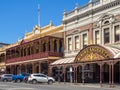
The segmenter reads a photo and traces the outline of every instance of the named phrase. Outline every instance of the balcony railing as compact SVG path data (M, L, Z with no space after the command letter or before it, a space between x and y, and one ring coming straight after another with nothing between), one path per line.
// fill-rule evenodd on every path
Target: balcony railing
M94 7L100 4L100 0L95 0L94 2L90 3L87 4L81 7L80 6L77 10L79 14L80 11L80 13L87 10L91 7ZM71 16L75 14L75 10L72 11L65 14L65 17L67 17Z
M29 60L36 59L45 58L50 56L57 57L62 57L63 54L59 52L51 52L47 51L49 52L41 52L36 54L30 55L25 56L16 58L8 59L7 58L6 63L11 63L23 61L28 61Z

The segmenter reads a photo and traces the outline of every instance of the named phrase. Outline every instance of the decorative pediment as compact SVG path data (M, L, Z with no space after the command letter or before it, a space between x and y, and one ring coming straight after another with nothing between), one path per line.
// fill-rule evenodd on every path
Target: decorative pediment
M95 27L99 27L106 24L112 23L116 20L115 19L114 15L109 13L104 13L106 14L101 15L98 19L95 25Z

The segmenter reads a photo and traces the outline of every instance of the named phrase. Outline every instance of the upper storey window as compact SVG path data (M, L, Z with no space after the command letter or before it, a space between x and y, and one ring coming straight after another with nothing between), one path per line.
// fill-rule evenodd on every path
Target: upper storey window
M100 44L100 32L99 31L95 31L95 44Z
M72 39L70 38L68 38L68 50L71 51L72 49Z
M106 44L110 42L110 37L109 28L105 28L107 29L104 29L104 44Z
M115 35L115 42L116 42L120 41L120 26L118 25L114 27L115 31L114 29Z
M86 47L87 45L87 34L83 34L83 47Z
M79 49L79 36L75 36L75 50Z
M109 21L105 21L104 24L109 24Z

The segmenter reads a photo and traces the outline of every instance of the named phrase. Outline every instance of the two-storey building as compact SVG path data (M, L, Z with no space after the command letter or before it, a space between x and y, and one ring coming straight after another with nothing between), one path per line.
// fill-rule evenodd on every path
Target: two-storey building
M9 45L9 44L4 43L0 43L0 74L5 73L6 69L5 61L6 49L5 47Z
M41 27L38 25L37 25L34 27L32 32L26 33L24 38L18 41L18 42L12 45L15 45L11 47L6 49L6 72L9 73L16 74L25 72L26 73L40 73L49 74L49 64L54 61L61 58L63 54L63 27L62 25L56 26L53 25L52 22L48 25L43 27Z

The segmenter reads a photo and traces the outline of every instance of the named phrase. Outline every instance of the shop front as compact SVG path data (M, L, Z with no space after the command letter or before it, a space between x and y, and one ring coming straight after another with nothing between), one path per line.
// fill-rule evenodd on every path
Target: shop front
M100 83L101 86L104 83L109 83L112 87L114 84L115 83L119 83L120 85L120 76L119 78L120 72L120 49L115 47L106 46L96 45L90 45L79 51L79 53L75 56L77 57L71 57L71 59L67 60L69 59L65 59L67 58L61 59L52 63L50 67L51 67L51 75L55 74L60 74L62 73L63 78L64 82L68 82L81 83ZM57 73L53 69L55 66L57 69ZM59 76L61 75L57 75L55 76ZM59 79L61 78L59 77L58 77ZM62 71L61 69L62 67Z

